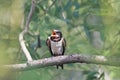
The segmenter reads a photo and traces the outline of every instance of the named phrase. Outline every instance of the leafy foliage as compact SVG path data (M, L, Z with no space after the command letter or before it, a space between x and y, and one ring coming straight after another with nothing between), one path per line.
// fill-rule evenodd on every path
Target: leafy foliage
M52 29L60 29L62 32L67 42L67 46L65 54L81 53L86 54L91 54L110 56L115 56L120 57L120 45L119 47L120 41L120 30L119 15L120 11L119 9L120 1L116 0L111 0L107 1L101 0L37 0L36 8L34 14L30 23L29 34L25 35L25 39L27 47L31 54L33 58L34 59L38 59L42 58L49 57L51 56L46 46L45 41L50 34ZM0 3L1 10L0 15L0 46L0 59L0 64L3 63L14 63L18 62L23 62L27 61L21 50L18 41L18 36L22 27L21 26L21 22L23 26L27 18L31 5L31 0L8 0L10 1L1 0ZM26 71L17 73L16 78L16 80L41 80L80 80L78 79L85 80L97 80L97 77L94 75L99 75L98 69L99 69L96 65L80 64L66 64L64 70L57 70L56 67L52 66L41 69L41 68L36 70ZM110 67L103 66L106 71L108 71L111 79L118 80L119 78L119 70L120 68ZM38 49L36 49L37 43L37 38L36 34L40 35L42 47ZM3 75L0 74L0 80ZM4 75L8 72L4 71Z

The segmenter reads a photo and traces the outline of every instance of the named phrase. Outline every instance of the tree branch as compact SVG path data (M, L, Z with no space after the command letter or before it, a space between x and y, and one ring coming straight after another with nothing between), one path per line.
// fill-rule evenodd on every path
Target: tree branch
M2 66L2 67L14 70L28 70L32 69L45 67L49 66L58 65L56 64L61 64L76 63L80 63L95 64L107 65L112 66L120 66L120 58L110 57L101 56L91 55L84 55L80 54L82 55L75 54L73 55L67 55L55 57L46 58L38 60L31 61L29 64L25 63L17 64L10 65L6 65Z
M26 58L27 58L28 62L33 60L32 59L32 58L27 48L26 47L24 40L24 35L28 32L29 28L29 24L31 20L33 13L35 9L35 6L36 0L32 0L32 5L27 19L26 22L24 30L19 34L19 41L24 54L25 54Z

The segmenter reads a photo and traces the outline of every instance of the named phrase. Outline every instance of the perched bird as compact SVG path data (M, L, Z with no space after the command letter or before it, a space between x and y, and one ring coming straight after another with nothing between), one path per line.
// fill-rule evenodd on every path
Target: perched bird
M52 56L59 56L64 55L66 44L66 42L62 35L61 31L59 30L53 30L51 36L48 37L46 41L46 43ZM57 70L59 65L63 70L63 64L55 65L57 66Z

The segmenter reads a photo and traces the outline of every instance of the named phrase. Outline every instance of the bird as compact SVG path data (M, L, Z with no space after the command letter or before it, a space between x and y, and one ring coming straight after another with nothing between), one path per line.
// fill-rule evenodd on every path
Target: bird
M65 50L66 46L66 41L62 34L63 33L59 30L55 29L51 31L53 32L52 33L51 36L48 37L46 41L46 45L47 45L52 56L60 56L64 55ZM56 64L57 70L59 66L63 69L63 64L59 64L60 65L57 65Z

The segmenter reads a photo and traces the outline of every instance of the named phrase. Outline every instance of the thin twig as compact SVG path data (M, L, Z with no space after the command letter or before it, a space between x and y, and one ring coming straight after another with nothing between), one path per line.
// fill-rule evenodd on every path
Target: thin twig
M50 6L46 9L44 9L40 4L41 9L45 12L44 13L43 15L45 15L55 3L57 0L54 0Z
M49 9L54 5L57 0L54 0L51 5L50 5L48 9Z

